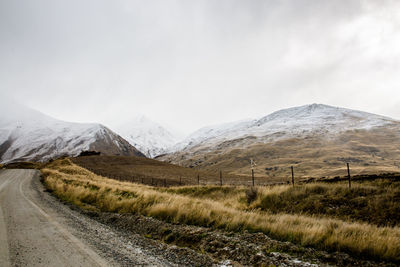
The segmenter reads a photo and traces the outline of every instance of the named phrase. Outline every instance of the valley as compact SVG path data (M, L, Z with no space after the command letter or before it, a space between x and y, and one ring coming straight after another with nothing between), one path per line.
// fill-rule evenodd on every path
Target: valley
M194 0L115 0L53 1L53 0L0 1L0 267L118 267L332 267L394 267L400 265L400 0L342 0L330 1L308 0L277 1L273 0Z
M161 161L139 157L117 156L88 156L86 157L76 157L71 159L74 163L104 177L108 177L123 181L135 182L149 185L160 186L197 185L228 185L251 185L252 181L251 175L238 175L223 171L218 170L214 171L200 170L192 168L176 165ZM257 177L256 181L258 185L281 183L281 179L271 179L267 177ZM287 178L283 183L286 183Z
M3 115L2 130L2 168L9 169L35 169L41 172L40 185L45 187L40 194L66 208L74 210L85 220L96 220L97 229L109 226L114 232L109 235L136 235L129 242L140 243L135 249L145 249L144 255L140 254L139 262L162 266L180 264L194 266L201 265L216 266L269 265L302 266L396 266L400 261L399 199L400 193L400 122L377 115L323 105L314 104L278 111L262 118L202 128L179 143L172 142L173 137L154 124L141 120L139 125L126 127L134 130L131 135L115 132L99 124L78 124L61 122L30 110L30 117L15 120ZM106 253L93 235L93 228L86 237L94 242L84 245L110 261L101 263L100 257L94 265L123 265L127 262L135 262L135 252L121 261L119 252L112 250ZM350 189L347 180L347 163L350 167L352 185ZM113 244L118 247L127 240L116 237ZM4 262L26 260L15 255ZM292 166L295 184L291 184ZM81 236L85 234L75 231L73 235ZM164 143L162 135L171 140ZM254 187L252 177L252 167L254 172ZM3 190L4 197L11 197Z

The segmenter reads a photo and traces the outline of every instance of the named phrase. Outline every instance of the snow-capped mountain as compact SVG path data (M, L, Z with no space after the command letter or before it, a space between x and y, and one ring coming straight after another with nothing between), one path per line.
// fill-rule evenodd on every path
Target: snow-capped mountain
M153 121L142 115L140 115L132 119L127 122L121 124L113 129L124 138L132 145L138 149L148 157L152 158L159 155L166 153L168 149L177 143L178 139L176 136L159 124Z
M251 158L257 162L256 172L259 177L282 177L283 180L288 174L288 166L295 164L298 172L305 176L318 176L343 175L344 162L351 162L355 173L376 172L400 172L400 121L385 117L365 112L319 104L314 104L280 110L264 117L202 128L174 146L171 153L159 159L185 166L196 167L212 171L222 170L242 175L248 175Z
M365 112L319 104L313 104L280 110L259 119L251 119L205 127L195 132L181 142L174 146L173 151L185 150L203 144L210 145L225 141L237 139L247 136L253 136L266 141L276 141L280 139L302 136L313 133L325 134L327 135L355 129L370 129L375 127L382 126L398 121L386 117Z
M118 155L142 155L139 151L132 146L125 140L106 127L100 124L90 123L76 123L61 121L48 116L40 112L12 102L2 100L0 107L0 162L5 163L15 161L45 161L49 159L63 155L67 155L74 156L85 150L94 150L99 151L105 154Z

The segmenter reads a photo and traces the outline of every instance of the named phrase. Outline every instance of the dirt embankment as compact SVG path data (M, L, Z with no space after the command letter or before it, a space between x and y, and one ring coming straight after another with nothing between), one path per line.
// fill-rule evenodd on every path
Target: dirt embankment
M173 247L178 251L193 250L211 257L217 262L235 266L330 266L395 266L394 264L382 262L377 262L357 259L345 253L336 252L332 253L295 245L289 242L283 242L272 239L266 235L261 233L252 233L245 231L240 233L216 230L209 228L175 224L168 223L152 218L134 214L122 214L99 212L80 211L102 223L108 225L117 231L128 234L138 234L149 239L161 241Z

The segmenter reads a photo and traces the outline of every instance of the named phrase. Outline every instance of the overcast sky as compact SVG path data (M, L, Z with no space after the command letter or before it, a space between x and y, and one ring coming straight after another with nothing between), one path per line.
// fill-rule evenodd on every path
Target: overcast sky
M0 0L0 94L11 96L21 102L59 119L82 122L100 122L108 125L141 114L187 134L205 125L263 116L282 108L314 103L320 103L368 111L400 119L400 1L365 1L337 0L293 1L241 0L178 1L166 0L155 1L55 0Z

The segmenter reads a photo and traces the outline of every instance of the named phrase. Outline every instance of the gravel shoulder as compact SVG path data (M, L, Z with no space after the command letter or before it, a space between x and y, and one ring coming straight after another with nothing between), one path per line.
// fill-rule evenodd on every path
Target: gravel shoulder
M132 233L122 233L87 216L54 198L51 194L47 193L40 181L40 172L33 170L3 170L0 174L0 238L1 266L168 266L191 265L213 265L214 261L208 257L188 250L186 258L182 258L181 253L176 254L164 244Z

